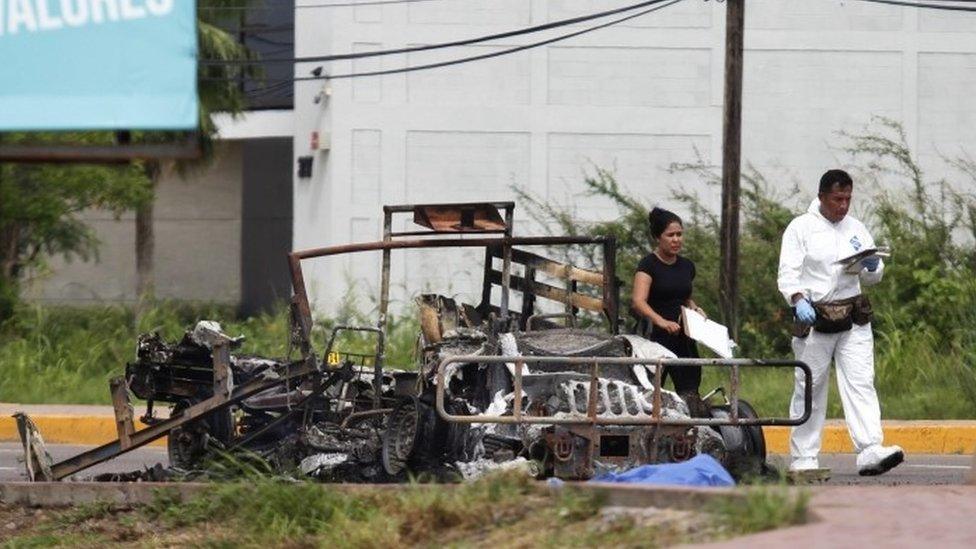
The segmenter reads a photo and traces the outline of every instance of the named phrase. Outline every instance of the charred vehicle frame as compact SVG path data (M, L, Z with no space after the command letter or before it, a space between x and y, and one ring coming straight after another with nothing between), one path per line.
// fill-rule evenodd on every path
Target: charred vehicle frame
M288 257L293 289L290 307L291 345L301 353L297 360L276 360L232 354L241 342L224 334L216 323L202 321L180 341L170 345L154 333L139 337L136 361L127 365L125 377L110 382L119 439L56 464L47 456L39 433L27 416L18 416L30 479L59 480L167 435L171 464L191 468L213 447L254 450L282 467L294 467L325 480L380 482L404 478L404 473L442 465L527 458L540 462L543 474L583 480L604 469L685 460L698 453L712 453L736 474L752 473L766 461L762 425L799 425L809 418L812 403L809 367L797 361L679 359L643 338L620 334L619 285L615 271L616 242L612 237L590 236L513 237L514 202L384 206L383 240L291 252ZM417 299L420 312L417 370L390 369L385 362L392 251L425 248L482 248L485 255L481 303L472 307L441 295L424 295ZM320 356L313 345L313 319L302 267L302 261L370 251L382 252L378 325L334 327ZM800 368L806 375L804 414L797 418L761 418L738 396L740 367ZM694 417L680 397L660 387L664 365L726 368L731 376L727 400L709 409L707 417ZM595 246L602 253L602 270L591 270L529 252L525 247L554 247ZM351 330L375 337L374 353L358 353L339 348L340 335ZM607 327L602 330L577 328L580 310L599 314ZM130 393L147 402L146 428L136 430ZM408 213L422 230L394 232L394 218ZM168 420L155 418L152 407L159 401L174 405ZM557 304L566 312L539 314L538 299ZM519 310L512 308L512 291L521 296ZM499 290L498 304L491 303L495 288Z

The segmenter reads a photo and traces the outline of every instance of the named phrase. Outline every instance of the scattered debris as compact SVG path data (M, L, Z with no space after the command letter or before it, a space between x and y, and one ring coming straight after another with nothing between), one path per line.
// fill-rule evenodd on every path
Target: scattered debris
M516 458L503 461L494 461L483 458L468 462L459 462L455 464L465 481L472 481L494 472L499 471L506 471L517 470L525 472L529 476L536 477L539 473L538 468L535 463L520 456Z

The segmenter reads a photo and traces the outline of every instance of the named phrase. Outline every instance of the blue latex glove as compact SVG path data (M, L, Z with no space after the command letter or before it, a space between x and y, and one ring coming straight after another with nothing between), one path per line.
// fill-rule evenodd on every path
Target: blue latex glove
M880 262L880 258L877 256L872 256L863 260L862 263L868 271L873 272L877 270L879 266Z
M804 324L811 325L816 321L816 314L812 304L805 298L798 301L795 305L795 312L797 320Z

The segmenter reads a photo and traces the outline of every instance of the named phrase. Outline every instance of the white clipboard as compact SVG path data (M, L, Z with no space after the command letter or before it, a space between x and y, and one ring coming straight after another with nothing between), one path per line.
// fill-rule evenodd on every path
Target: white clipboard
M704 345L721 357L728 359L733 358L733 350L736 345L734 341L730 339L728 327L708 319L703 315L686 307L682 307L682 313L684 329L687 336Z
M864 267L863 262L867 259L872 257L887 258L891 256L891 251L889 247L882 246L875 248L868 248L846 257L838 260L834 263L843 265L845 274L859 274Z

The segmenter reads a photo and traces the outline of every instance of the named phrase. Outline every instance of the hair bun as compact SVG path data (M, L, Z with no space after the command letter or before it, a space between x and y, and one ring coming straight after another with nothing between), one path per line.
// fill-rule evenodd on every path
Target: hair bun
M659 238L671 223L675 222L682 224L681 217L670 211L656 206L648 213L648 218L651 234L655 239Z

